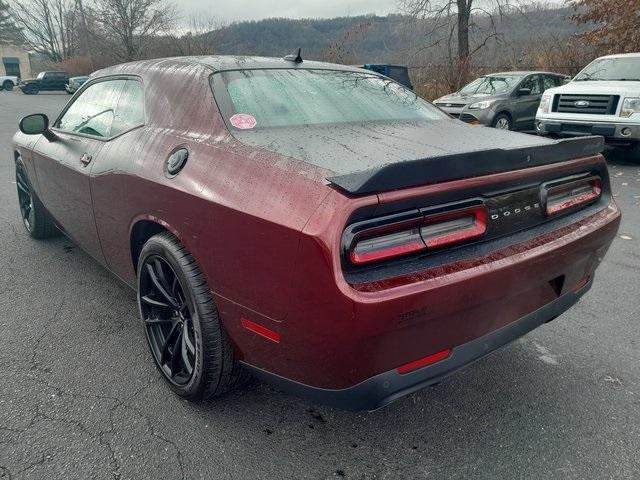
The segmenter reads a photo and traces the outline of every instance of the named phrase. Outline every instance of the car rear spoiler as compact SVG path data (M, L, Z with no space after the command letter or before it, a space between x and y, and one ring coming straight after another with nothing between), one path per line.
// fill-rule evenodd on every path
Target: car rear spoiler
M326 179L332 184L348 193L358 195L385 191L497 173L554 163L596 155L604 150L604 138L600 136L588 136L554 141L546 145L509 149L492 149L432 157L410 161L402 161L369 170L329 177Z

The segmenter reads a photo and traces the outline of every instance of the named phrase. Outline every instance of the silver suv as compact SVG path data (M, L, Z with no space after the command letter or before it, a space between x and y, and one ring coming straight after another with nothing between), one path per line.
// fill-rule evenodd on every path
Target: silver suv
M471 124L479 124L507 130L535 130L535 117L543 92L548 89L559 86L568 81L569 77L561 74L545 72L523 71L496 73L480 77L464 87L459 91L434 100L434 104L451 115Z

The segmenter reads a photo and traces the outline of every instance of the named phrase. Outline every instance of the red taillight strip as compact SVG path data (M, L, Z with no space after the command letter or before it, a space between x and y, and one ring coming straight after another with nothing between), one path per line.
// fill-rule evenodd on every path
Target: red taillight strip
M570 183L566 185L559 185L548 189L547 192L546 209L547 215L553 215L576 206L596 200L600 197L602 192L601 179L598 177L593 177L584 180ZM592 191L580 195L558 204L549 206L548 203L549 202L548 197L553 194L554 189L559 190L566 188L572 185L580 185L582 182L583 184L592 183Z
M487 212L484 205L475 205L475 206L434 214L427 214L411 220L386 225L365 230L356 235L352 241L348 254L350 262L355 265L361 265L385 259L389 259L430 249L434 249L471 240L484 235L487 229ZM467 218L472 219L471 226L447 232L436 232L430 235L428 231L430 226ZM362 245L370 240L380 239L381 244L387 235L390 239L390 245L373 246L368 250ZM395 245L391 239L394 234L402 234L406 233L406 239L403 244L401 238ZM363 247L358 251L359 246Z
M447 349L417 360L413 361L401 366L396 369L399 374L405 374L423 367L434 363L442 360L448 357L452 351L452 349Z
M357 253L353 248L350 253L350 259L353 264L363 264L387 258L391 258L416 252L425 249L425 244L420 238L409 243L398 245L376 251L361 253Z
M257 334L267 339L276 343L280 343L280 334L263 326L256 323L245 318L241 318L241 323L244 328Z
M483 235L486 231L487 227L487 213L485 207L473 207L469 209L455 211L455 212L444 214L433 217L427 217L425 220L428 225L436 222L454 219L474 215L474 225L463 230L454 231L454 232L431 238L423 238L428 248L438 248L473 239Z

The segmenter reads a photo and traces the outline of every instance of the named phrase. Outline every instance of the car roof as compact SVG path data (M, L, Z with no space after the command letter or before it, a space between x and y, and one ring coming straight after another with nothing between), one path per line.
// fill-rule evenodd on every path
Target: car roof
M599 57L598 58L598 59L611 58L636 58L640 57L640 52L632 52L634 53L615 54Z
M500 76L515 75L522 76L534 74L542 74L560 76L568 76L563 74L553 72L541 71L508 71L504 72L500 72L492 73L484 75L485 76Z
M254 56L227 56L218 55L214 56L197 56L171 57L160 59L138 61L106 68L99 73L104 74L117 67L126 66L128 70L134 70L137 68L145 69L152 65L156 66L160 63L164 66L192 64L190 65L201 65L216 72L236 70L259 69L283 69L287 68L296 69L318 69L352 71L365 72L371 74L371 71L360 68L344 65L307 60L299 63L281 58L264 57Z

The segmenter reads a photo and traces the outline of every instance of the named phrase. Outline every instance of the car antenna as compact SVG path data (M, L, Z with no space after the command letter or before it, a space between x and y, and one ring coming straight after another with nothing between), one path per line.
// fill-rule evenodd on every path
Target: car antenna
M302 57L301 56L301 48L298 48L297 53L291 54L284 57L284 60L296 62L294 63L302 63L303 61Z

